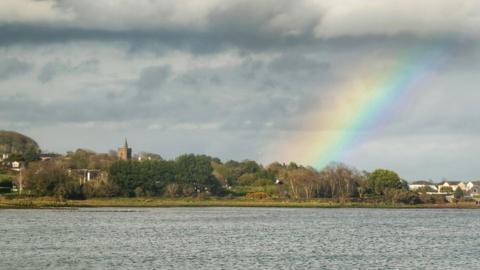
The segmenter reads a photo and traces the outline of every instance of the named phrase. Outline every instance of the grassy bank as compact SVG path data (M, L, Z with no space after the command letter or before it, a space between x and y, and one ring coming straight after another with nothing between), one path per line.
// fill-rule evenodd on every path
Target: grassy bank
M219 198L198 199L196 198L180 198L176 199L166 198L103 198L83 200L58 200L48 197L40 197L36 198L14 198L8 199L4 198L0 198L0 208L39 208L62 207L281 207L304 208L480 208L472 202L465 202L446 204L419 204L415 205L399 204L393 204L366 202L336 202L325 200L310 200L306 201L284 200L257 200L238 198L231 199Z

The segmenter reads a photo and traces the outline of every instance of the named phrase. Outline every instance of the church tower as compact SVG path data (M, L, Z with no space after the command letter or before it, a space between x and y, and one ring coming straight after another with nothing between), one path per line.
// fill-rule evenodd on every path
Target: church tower
M131 160L132 154L132 149L128 147L128 143L126 138L125 141L125 142L123 147L119 148L117 152L117 156L122 160Z

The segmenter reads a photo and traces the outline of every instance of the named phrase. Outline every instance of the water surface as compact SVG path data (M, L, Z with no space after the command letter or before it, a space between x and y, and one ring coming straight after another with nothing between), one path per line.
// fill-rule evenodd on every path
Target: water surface
M308 269L478 269L480 263L479 210L442 209L318 209L255 208L88 208L73 210L0 210L0 269Z

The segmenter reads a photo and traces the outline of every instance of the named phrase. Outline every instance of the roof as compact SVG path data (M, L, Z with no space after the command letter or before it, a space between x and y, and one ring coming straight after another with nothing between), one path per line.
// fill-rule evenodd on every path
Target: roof
M457 185L461 183L461 181L442 181L442 182L438 184L440 185L444 185L442 184L448 183L450 185Z
M412 185L432 185L434 184L430 181L425 181L419 180L421 181L415 181L409 184Z
M468 181L475 185L480 185L480 181Z

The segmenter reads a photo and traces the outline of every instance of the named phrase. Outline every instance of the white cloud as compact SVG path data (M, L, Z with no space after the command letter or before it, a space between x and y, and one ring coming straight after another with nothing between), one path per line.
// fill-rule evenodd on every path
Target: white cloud
M414 1L396 0L386 1L382 0L360 1L353 0L339 1L332 1L328 0L318 2L318 4L324 12L324 16L321 23L316 27L315 31L316 37L330 37L346 35L360 36L363 35L392 35L400 33L429 34L463 33L474 34L478 33L478 25L480 21L480 2L475 0L461 0L457 1L441 0L430 0Z
M44 1L22 0L2 0L0 3L0 22L7 23L39 23L37 22L47 23L62 22L73 19L72 14L67 10L62 10L57 7L53 1Z

